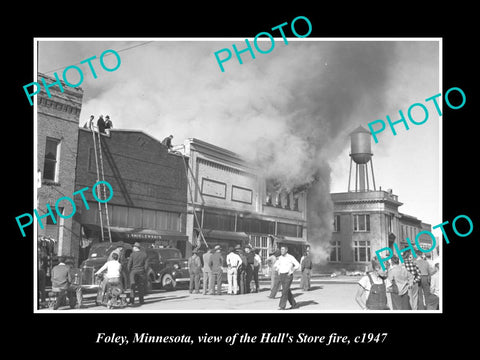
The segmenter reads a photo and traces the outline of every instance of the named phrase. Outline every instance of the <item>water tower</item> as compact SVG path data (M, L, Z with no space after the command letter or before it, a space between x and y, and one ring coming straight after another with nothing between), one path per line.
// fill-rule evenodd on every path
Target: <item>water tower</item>
M368 170L368 164L370 161L371 167L371 176L373 183L373 192L376 190L374 177L371 147L371 133L361 126L360 126L350 133L351 143L351 149L350 158L351 156L349 179L348 186L348 190L350 193L350 183L352 172L352 163L355 162L355 192L359 192L372 191L370 188Z

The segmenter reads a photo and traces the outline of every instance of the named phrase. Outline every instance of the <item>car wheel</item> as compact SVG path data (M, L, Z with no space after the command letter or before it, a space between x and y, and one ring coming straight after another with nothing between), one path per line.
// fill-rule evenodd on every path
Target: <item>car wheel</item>
M171 274L165 274L162 278L162 288L168 291L170 291L175 290L176 284L176 283Z

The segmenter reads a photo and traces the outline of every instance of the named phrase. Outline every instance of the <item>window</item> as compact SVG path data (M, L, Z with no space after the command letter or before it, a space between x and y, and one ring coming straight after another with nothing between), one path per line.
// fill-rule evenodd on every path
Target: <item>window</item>
M368 214L355 214L357 215L353 215L354 219L354 231L362 231L360 232L370 231L370 218Z
M331 247L328 261L333 262L340 262L341 260L341 252L340 241L331 241L330 243Z
M392 224L393 216L388 214L384 215L386 216L386 222L387 230L387 234L392 233Z
M280 235L294 237L302 237L302 233L303 229L301 225L283 223L278 221L277 226L277 235Z
M203 227L207 229L217 230L230 231L235 231L235 216L231 215L218 214L206 212L204 212Z
M371 256L370 241L354 241L354 261L357 262L367 262L371 261Z
M274 234L275 227L275 223L272 221L263 220L250 218L238 217L237 220L237 227L236 231L239 232L253 233L268 234Z
M60 141L55 139L49 138L47 137L46 141L44 162L43 179L54 181L56 181L57 177L57 167L59 155L59 149Z
M340 232L340 215L334 215L334 219L333 230L335 232Z
M57 213L57 211L54 210L56 209L51 209L53 210L52 213L54 214L55 220L56 223L54 223L51 216L47 216L46 219L46 224L49 225L55 225L59 223L59 217ZM63 215L64 208L62 207L58 207L58 211L59 213Z
M250 244L255 248L260 249L259 254L262 259L263 264L264 262L268 256L268 252L269 248L268 247L268 236L252 235L250 235Z

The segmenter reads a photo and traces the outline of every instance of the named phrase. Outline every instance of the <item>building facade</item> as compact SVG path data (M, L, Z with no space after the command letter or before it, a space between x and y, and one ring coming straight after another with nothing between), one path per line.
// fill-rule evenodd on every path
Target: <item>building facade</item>
M400 250L408 246L407 236L411 243L415 245L415 236L420 232L426 230L431 231L431 225L422 222L414 217L400 213L397 209L403 204L398 201L398 196L393 194L391 190L386 191L378 190L379 191L359 192L332 193L331 197L334 204L334 228L330 245L329 267L341 269L365 271L376 251L386 247L393 249L395 243ZM420 234L419 241L423 249L429 249L433 241L428 234Z
M120 129L110 129L109 134L100 134L103 163L104 179L112 186L113 197L107 202L109 222L112 241L139 242L154 242L159 246L176 247L186 256L186 225L187 181L183 156L168 152L166 147L159 141L141 131ZM79 236L78 249L86 249L92 242L101 241L100 213L99 206L91 190L94 184L101 178L97 173L97 164L100 160L95 158L95 147L93 136L96 135L96 145L98 149L98 133L86 128L78 128L78 153L75 188L76 191L89 187L84 193L88 205L88 209L80 196L75 197L77 212L74 218Z
M73 218L60 217L58 213L67 216L74 210L70 202L61 200L62 197L71 197L75 189L75 172L77 156L77 148L79 120L82 107L83 90L79 87L75 88L66 86L62 81L63 93L57 84L49 88L50 98L43 87L37 95L37 165L38 169L37 200L37 210L40 216L46 216L37 222L37 232L39 239L45 238L52 239L54 245L54 255L75 256L77 239L73 231ZM41 83L42 78L49 86L57 80L43 74L39 73L37 82ZM59 199L57 213L55 205ZM52 210L50 214L48 210L47 203Z
M260 256L264 259L279 246L284 243L289 245L290 252L299 259L306 244L306 195L304 191L288 193L273 189L266 180L259 175L259 171L246 162L238 155L228 150L197 139L187 139L180 150L189 158L188 180L189 184L187 225L190 247L210 247L220 244L225 252L230 247L249 244L260 250Z
M371 133L360 126L350 134L351 139L350 168L348 191L341 193L332 193L331 197L333 204L333 232L329 247L328 268L366 271L376 251L387 247L393 250L395 245L400 249L408 247L407 237L414 246L416 236L422 231L431 231L431 226L414 217L399 212L399 208L402 204L390 188L386 191L376 188L372 159L373 155L370 144L371 140ZM420 246L424 249L429 249L433 242L428 234L420 234L418 241ZM350 178L355 174L354 191L350 190ZM371 176L369 176L368 166L370 164Z

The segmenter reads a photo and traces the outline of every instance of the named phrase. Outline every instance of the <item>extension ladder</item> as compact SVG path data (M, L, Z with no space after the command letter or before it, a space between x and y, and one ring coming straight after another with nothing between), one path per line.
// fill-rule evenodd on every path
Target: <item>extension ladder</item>
M95 159L97 178L97 182L101 181L105 181L104 172L103 158L102 154L101 135L100 130L95 131L95 127L92 121L90 123L90 128L92 131L93 143L94 147ZM97 201L98 205L98 209L100 221L101 234L101 238L102 242L107 240L112 243L109 217L108 206L106 202ZM100 200L106 200L106 185L102 182L97 188L97 198ZM95 134L98 134L98 147L97 144L97 140Z

